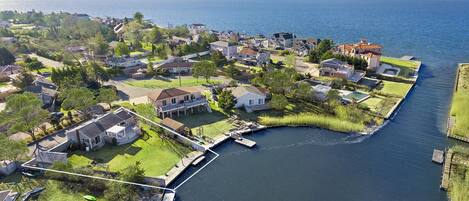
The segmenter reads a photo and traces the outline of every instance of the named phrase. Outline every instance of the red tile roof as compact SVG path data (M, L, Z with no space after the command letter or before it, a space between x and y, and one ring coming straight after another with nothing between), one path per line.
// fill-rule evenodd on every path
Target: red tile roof
M249 55L257 55L257 51L254 50L250 48L246 47L244 47L240 52L240 54Z
M193 92L197 92L201 91L197 89L192 87L186 87L182 88L171 88L160 90L157 91L147 96L153 101L155 101L162 100L183 95L190 94Z

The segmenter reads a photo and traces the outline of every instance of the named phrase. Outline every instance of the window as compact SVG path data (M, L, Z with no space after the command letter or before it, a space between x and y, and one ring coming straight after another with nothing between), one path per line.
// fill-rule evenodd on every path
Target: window
M263 104L263 99L258 99L258 103L259 105Z
M171 100L172 104L176 104L176 98L172 98Z
M184 96L184 100L187 101L189 101L189 95L185 95L187 96Z
M95 141L97 145L98 144L102 141L101 140L100 136L96 136L98 137L95 137Z
M195 95L191 94L191 100L194 100L195 99Z
M162 103L163 106L166 106L167 105L167 101L165 100L163 100Z
M254 100L252 99L249 100L249 105L253 105L254 104Z

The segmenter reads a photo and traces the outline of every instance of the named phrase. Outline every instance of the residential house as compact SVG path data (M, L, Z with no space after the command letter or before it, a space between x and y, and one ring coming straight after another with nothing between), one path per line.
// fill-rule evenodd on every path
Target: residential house
M240 86L236 87L228 88L225 90L230 90L233 95L236 99L237 103L236 102L235 108L240 108L245 107L248 111L249 109L256 110L267 109L266 105L267 107L266 101L268 92L264 89L258 88L254 86Z
M111 58L107 59L105 63L109 66L113 68L117 68L121 70L122 70L122 72L129 76L135 73L140 69L146 67L146 64L141 61L140 59L132 57L124 57L120 58L114 57L115 58Z
M0 28L1 28L5 29L10 27L11 25L11 23L7 21L3 20L0 20Z
M240 62L245 64L247 65L251 65L258 66L266 64L270 61L270 53L265 51L258 51L252 48L247 47L243 47L239 53L238 56Z
M6 65L4 66L0 66L0 80L9 80L11 76L18 74L21 72L21 67L17 65Z
M242 37L238 32L230 31L224 31L217 34L217 38L221 41L231 42L235 43L240 41Z
M37 77L33 82L31 86L27 86L25 89L26 92L29 92L35 94L42 102L44 107L52 109L55 109L53 108L58 92L57 90L58 88L55 84L48 80L43 77Z
M220 51L223 55L229 59L233 58L237 56L237 46L232 43L223 41L218 41L210 43L210 50L213 51Z
M293 42L296 37L293 33L279 32L281 33L277 33L273 34L273 38L274 46L277 48L289 48L293 47Z
M183 87L179 88L170 88L156 91L148 96L156 111L158 115L163 118L168 117L166 116L172 117L175 112L178 116L181 112L185 114L189 111L193 113L195 108L197 111L204 110L211 112L211 110L205 97L202 96L201 90L195 87Z
M206 25L202 24L194 23L196 24L192 24L188 26L189 32L193 35L200 34L206 31L207 31L207 29Z
M293 46L292 48L295 53L300 56L305 56L308 54L311 49L315 48L317 44L317 40L313 38L309 38L307 39L294 39Z
M331 87L326 85L319 84L312 87L312 90L313 88L315 98L321 101L323 101L327 100L327 96L330 90L332 90L332 88Z
M172 61L167 63L165 63L157 67L159 69L163 69L170 73L175 74L188 74L192 72L192 70L194 62L185 61L181 58L177 58Z
M354 69L353 66L347 64L337 59L333 58L332 59L328 59L321 62L320 65L320 75L323 76L337 77L339 78L348 79L352 77L354 73Z
M18 198L20 194L11 190L3 190L5 191L0 191L0 201L14 201Z
M2 175L4 176L12 174L17 168L17 165L15 161L7 160L1 160L0 163L0 175Z
M354 44L343 44L338 46L337 48L337 52L344 55L358 57L366 60L368 64L368 69L375 69L380 66L380 59L382 52L382 50L383 46L377 44L369 43L367 40L363 39L358 43Z
M140 129L137 125L137 120L135 116L127 110L121 108L113 112L108 113L86 122L75 128L66 131L66 135L69 142L79 146L88 150L98 149L106 144L111 144L120 145L130 143L137 139L141 133Z

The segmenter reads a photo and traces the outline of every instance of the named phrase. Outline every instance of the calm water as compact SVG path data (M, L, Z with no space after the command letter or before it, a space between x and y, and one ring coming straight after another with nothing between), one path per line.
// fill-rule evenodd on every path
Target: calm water
M441 167L430 162L433 148L445 148L448 142L443 135L457 62L469 62L469 19L467 15L468 1L423 1L391 2L334 0L323 2L297 0L293 2L276 0L271 1L255 0L238 2L223 0L150 1L74 0L0 0L0 9L59 11L81 12L102 16L128 16L139 10L156 23L163 25L201 22L220 30L230 29L252 34L261 33L268 34L277 31L291 31L303 36L328 37L340 42L357 40L362 37L383 44L387 55L398 56L405 54L415 55L425 62L425 66L415 88L395 119L374 136L366 138L346 135L310 128L282 128L263 131L251 136L259 144L255 150L248 150L230 142L216 149L222 156L178 190L179 200L214 201L264 200L275 201L304 200L420 200L426 201L446 200L446 194L439 190Z

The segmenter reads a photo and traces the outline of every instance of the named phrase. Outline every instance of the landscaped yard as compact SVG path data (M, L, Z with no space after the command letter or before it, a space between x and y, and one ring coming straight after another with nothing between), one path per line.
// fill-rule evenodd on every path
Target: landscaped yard
M199 86L203 84L216 84L221 82L218 80L211 80L207 83L204 78L200 78L198 79L191 77L187 76L183 76L182 78L181 76L181 83L180 83L178 78L177 77L173 78L161 78L155 79L139 80L135 80L125 81L125 83L131 85L131 86L149 88L163 88L180 87L184 87Z
M396 66L403 67L411 68L415 69L418 67L419 63L415 61L409 60L402 60L398 58L389 57L385 57L383 55L380 59L381 62Z
M166 173L187 154L191 151L189 148L178 143L168 139L164 139L146 124L141 124L145 134L139 139L133 143L125 145L117 146L107 145L99 150L88 152L76 151L69 158L69 162L76 167L90 165L94 160L98 163L105 163L105 165L98 165L93 168L104 170L107 169L112 172L117 172L139 161L142 167L145 171L145 175L154 177L163 175Z
M451 112L451 116L453 116L455 120L455 124L451 130L452 134L469 137L469 109L466 108L469 104L469 65L461 65L459 75L458 84L452 101Z
M397 102L398 100L397 98L380 96L374 96L376 97L371 97L366 100L363 102L361 103L363 104L370 108L371 111L383 117L387 115L392 108Z
M231 123L228 122L228 116L213 109L212 113L204 112L185 116L181 116L175 119L180 122L191 128L194 135L198 135L198 129L201 127L203 130L203 135L211 138L215 138L217 136L224 134L234 127Z
M379 91L379 92L387 95L391 95L396 96L401 98L405 96L407 92L411 89L412 85L412 84L396 82L388 81L383 80L383 86Z
M469 199L469 190L468 192L469 186L469 147L465 146L456 146L452 148L454 154L451 161L451 167L449 177L449 196L451 200L460 201L465 201Z

